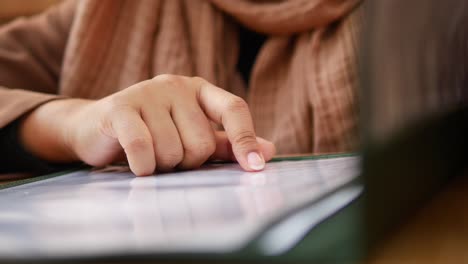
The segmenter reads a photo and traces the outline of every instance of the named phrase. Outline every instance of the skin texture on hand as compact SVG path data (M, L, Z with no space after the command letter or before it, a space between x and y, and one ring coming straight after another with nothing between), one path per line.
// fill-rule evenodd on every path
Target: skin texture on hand
M34 154L46 160L54 162L70 162L80 160L94 166L101 166L126 159L133 173L139 176L150 175L156 171L170 171L174 169L195 169L208 160L230 160L237 161L245 171L255 171L263 169L266 161L270 160L276 151L272 142L256 137L251 116L246 102L240 98L221 89L198 77L188 77L172 75L160 75L152 79L141 82L100 100L66 99L49 102L36 109L23 120L20 131L20 137L25 147ZM222 125L225 131L215 131L210 122Z

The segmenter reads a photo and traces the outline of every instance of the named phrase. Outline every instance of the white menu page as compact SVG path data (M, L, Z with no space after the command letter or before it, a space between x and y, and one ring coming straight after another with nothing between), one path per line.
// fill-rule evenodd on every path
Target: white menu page
M236 164L212 164L193 171L170 173L146 177L136 177L128 171L97 171L83 170L44 180L0 190L0 257L70 257L151 253L224 253L239 250L270 223L294 209L308 204L339 186L351 181L359 174L360 164L358 156L273 162L267 164L266 169L260 172L245 172Z

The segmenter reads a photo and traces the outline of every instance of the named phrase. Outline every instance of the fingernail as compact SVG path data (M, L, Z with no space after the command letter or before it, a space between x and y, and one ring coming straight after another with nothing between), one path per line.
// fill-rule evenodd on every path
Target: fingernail
M255 152L252 152L247 155L247 160L249 165L252 170L262 170L265 166L265 162L262 156Z

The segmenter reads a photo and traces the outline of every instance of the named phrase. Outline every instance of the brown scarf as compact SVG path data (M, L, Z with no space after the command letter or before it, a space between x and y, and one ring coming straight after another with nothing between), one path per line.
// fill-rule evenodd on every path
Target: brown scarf
M86 0L79 2L66 52L60 87L61 94L77 97L100 98L158 74L167 73L201 77L229 91L245 97L250 105L258 135L274 141L280 154L313 152L319 153L351 150L357 143L355 90L356 86L355 65L356 40L359 14L355 9L359 0L151 0ZM255 60L249 84L245 84L236 69L238 57L238 23L269 36Z

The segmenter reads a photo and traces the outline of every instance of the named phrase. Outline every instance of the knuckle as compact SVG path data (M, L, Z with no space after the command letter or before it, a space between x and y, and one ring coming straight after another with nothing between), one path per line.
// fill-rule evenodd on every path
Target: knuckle
M157 162L158 166L159 167L163 169L171 169L175 167L180 163L182 162L183 158L183 151L178 149L173 149L175 150L170 150L165 153L159 157Z
M178 75L166 74L162 74L153 78L155 81L163 83L166 85L174 86L175 87L179 87L182 83L183 81L183 77Z
M140 137L138 138L134 138L130 140L124 145L122 147L127 151L139 151L139 150L147 148L152 143L150 139Z
M152 78L152 80L159 81L164 81L169 80L175 75L169 74L159 74L161 75L156 75L156 76Z
M193 76L195 77L191 77L192 82L193 82L199 85L202 85L208 82L203 78L198 76Z
M249 108L248 105L245 100L237 96L231 96L227 101L225 105L226 106L226 110L231 112L248 111Z
M184 94L187 90L188 85L187 81L187 77L181 76L182 75L161 74L163 75L159 75L154 78L154 82L152 82L153 86L155 86L166 91L171 91L170 95L174 96L174 94L180 95Z
M255 147L257 143L256 141L256 137L254 133L250 131L242 131L235 136L232 143L235 146L238 148L248 149L249 148Z
M214 152L216 148L216 143L212 140L200 140L199 142L186 146L185 149L186 156L191 157L189 158L194 159L198 160L201 159L205 159L212 155Z

